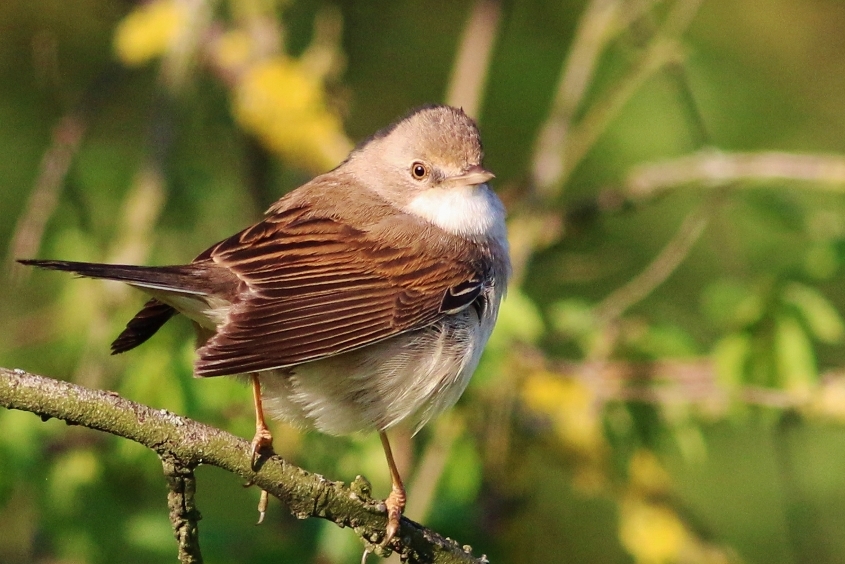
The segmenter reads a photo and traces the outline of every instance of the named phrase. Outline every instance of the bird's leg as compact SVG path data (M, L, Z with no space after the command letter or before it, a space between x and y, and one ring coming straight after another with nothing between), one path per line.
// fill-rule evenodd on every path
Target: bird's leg
M261 393L261 387L260 380L257 373L252 373L251 378L256 421L256 431L251 443L251 466L253 470L257 470L256 465L262 451L272 454L273 452L272 435L265 421ZM264 519L269 501L269 493L262 489L258 505L259 517L257 524L261 524Z
M273 450L272 435L265 421L262 403L261 390L261 384L257 373L252 373L251 378L256 421L256 429L254 437L251 442L251 465L253 470L256 470L256 465L261 452L262 451L272 454Z
M391 492L385 501L385 505L388 513L388 520L386 528L386 534L382 546L387 546L399 530L401 517L406 503L406 492L402 480L395 463L390 445L387 436L385 432L380 432L380 437L390 471L392 483L392 487Z

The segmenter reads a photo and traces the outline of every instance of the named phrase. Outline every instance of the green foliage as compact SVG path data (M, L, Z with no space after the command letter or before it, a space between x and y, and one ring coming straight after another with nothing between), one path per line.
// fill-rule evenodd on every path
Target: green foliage
M398 432L405 459L438 461L417 482L433 490L432 509L420 519L501 562L838 562L841 557L843 479L845 251L843 66L845 9L839 2L703 2L567 2L477 3L497 11L488 67L454 73L471 5L447 1L346 3L236 0L211 4L157 0L134 5L95 0L73 4L11 0L0 5L4 29L0 42L0 206L2 255L168 264L188 261L207 245L244 227L280 196L338 162L352 144L422 102L449 102L474 107L473 97L447 99L452 86L486 69L475 106L496 188L509 209L515 278L479 370L448 425L431 424L413 441ZM19 412L0 412L0 562L161 562L174 557L160 466L153 454L136 445ZM112 284L21 270L9 263L2 276L0 363L101 388L250 437L253 424L248 386L236 378L193 379L191 326L177 317L140 349L109 357L108 345L145 298ZM299 523L273 503L265 526L254 528L256 492L217 470L198 469L201 542L207 562L357 562L361 548L350 532L316 522ZM386 496L388 478L377 436L328 438L274 424L277 451L306 468L346 482L363 473ZM194 58L174 46L194 28Z

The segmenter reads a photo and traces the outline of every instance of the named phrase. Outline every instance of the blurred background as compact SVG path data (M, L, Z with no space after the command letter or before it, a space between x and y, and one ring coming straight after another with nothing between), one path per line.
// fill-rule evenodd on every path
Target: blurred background
M845 4L837 0L573 0L455 1L177 0L4 0L0 5L0 279L0 364L117 392L133 400L167 409L250 438L253 426L249 389L233 378L192 379L193 329L178 317L141 348L113 358L107 346L146 298L120 285L19 268L12 259L30 257L150 264L181 263L255 220L279 196L340 162L354 144L418 105L435 102L461 105L478 120L497 191L507 205L515 277L481 366L457 407L413 437L399 429L393 438L409 487L408 515L499 563L845 563L845 95ZM154 454L128 441L23 413L0 410L0 563L175 562L160 462ZM275 501L263 526L255 527L257 492L223 471L203 466L197 470L201 541L206 562L358 562L363 547L352 532L318 520L298 521ZM276 451L302 467L342 481L364 473L383 497L390 483L377 435L334 438L274 425Z

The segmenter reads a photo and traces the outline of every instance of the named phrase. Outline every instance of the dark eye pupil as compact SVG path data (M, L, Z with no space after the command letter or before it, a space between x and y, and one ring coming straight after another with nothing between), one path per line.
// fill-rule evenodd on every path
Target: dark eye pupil
M426 173L426 170L424 166L420 164L418 164L414 166L413 171L414 176L418 178L422 178Z

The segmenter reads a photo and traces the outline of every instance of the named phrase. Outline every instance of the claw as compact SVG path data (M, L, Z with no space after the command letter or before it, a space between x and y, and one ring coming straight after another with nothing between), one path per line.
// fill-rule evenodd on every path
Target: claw
M258 504L259 518L256 525L260 525L264 520L269 501L269 493L265 490L261 490L260 498Z

